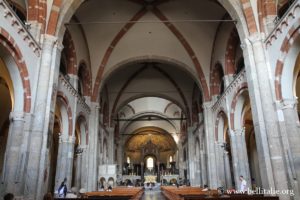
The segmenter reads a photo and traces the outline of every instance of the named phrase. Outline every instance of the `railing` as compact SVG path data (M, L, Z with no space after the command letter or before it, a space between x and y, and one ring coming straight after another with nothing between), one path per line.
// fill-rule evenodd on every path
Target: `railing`
M91 112L90 107L86 104L85 99L85 98L81 96L78 92L72 85L64 76L60 74L59 76L59 80L64 87L69 91L72 96L73 94L73 96L78 98L78 104L82 105L82 106L87 113L89 114Z
M300 1L299 0L295 0L290 6L283 16L276 22L276 25L269 35L267 37L264 42L267 43L271 43L271 39L275 36L276 39L276 35L278 31L283 24L286 24L286 21L289 16L289 15L294 8L298 5L299 5Z
M13 10L9 4L9 3L4 0L0 0L0 5L4 10L4 17L7 18L10 14L13 19L11 24L13 26L17 25L17 30L18 34L22 37L25 42L28 42L28 45L33 51L37 56L40 56L41 47L35 39L27 29L27 28L24 24L16 14Z
M223 93L215 103L212 107L212 108L214 111L220 106L223 101L225 101L227 95L228 95L237 87L244 81L246 80L246 72L244 67L238 74L237 74L235 78L229 85L225 90Z

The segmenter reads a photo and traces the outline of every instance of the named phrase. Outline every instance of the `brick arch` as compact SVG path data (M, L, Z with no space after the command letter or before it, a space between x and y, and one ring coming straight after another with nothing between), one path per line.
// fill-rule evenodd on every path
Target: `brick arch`
M124 25L114 38L107 49L104 55L98 70L95 82L94 87L92 98L92 101L97 101L100 89L100 83L101 83L104 70L113 51L123 36L132 28L136 21L137 21L146 14L147 10L144 8L143 8L137 12L129 21L129 22Z
M28 15L27 20L30 21L35 21L41 24L42 25L41 29L41 33L43 33L45 32L46 24L47 6L47 0L28 0Z
M265 26L266 26L265 22L267 18L271 16L275 16L277 15L276 10L276 5L275 0L260 0L256 2L258 3L257 4L258 16L260 32L264 32L265 30Z
M285 60L291 47L292 47L296 39L299 37L300 33L299 34L300 26L300 19L298 19L296 23L289 29L288 33L284 39L280 48L281 54L279 57L279 58L276 63L275 74L275 88L276 100L282 100L283 96L282 95L282 91L281 78L283 70Z
M234 117L236 105L239 97L244 91L248 90L248 88L247 83L244 83L239 86L234 94L233 101L232 99L230 110L230 122L231 128L233 131L235 127L234 126Z
M14 40L6 30L2 28L0 28L0 42L3 47L8 51L13 58L18 68L19 72L22 82L24 93L24 103L23 108L24 112L28 112L29 113L31 109L31 89L29 75L26 64L24 60L23 56L17 44Z
M209 93L209 91L204 73L203 72L202 67L194 51L191 46L185 38L176 27L175 25L168 21L168 19L156 6L152 11L155 16L159 18L167 27L174 35L180 42L184 48L187 52L189 56L192 61L197 72L198 77L200 81L203 95L204 101L209 101L211 97Z
M75 46L71 35L69 31L67 30L66 30L63 41L64 51L66 55L67 61L67 72L68 74L77 75L77 60Z
M240 0L241 4L242 4L242 8L247 25L248 31L250 35L254 33L258 32L256 24L255 18L252 7L251 6L250 0Z
M87 122L85 114L82 112L80 112L77 117L76 122L77 124L77 122L81 122L83 123L85 127L86 139L86 145L88 145L88 141L89 131Z
M218 61L214 66L211 72L211 81L210 85L211 93L212 97L214 95L219 95L221 91L222 78L224 77L225 73L223 72L223 68L221 64Z
M60 12L62 1L63 0L53 0L53 3L50 12L48 23L47 27L45 32L50 35L54 35L56 32L58 20Z
M72 123L73 125L72 120L73 118L72 113L72 112L67 96L60 91L58 91L57 94L57 98L61 99L63 101L61 101L64 105L67 110L68 120L68 124L69 136L72 136L73 128Z
M78 78L80 77L79 74L80 72L81 74L81 68L83 68L82 75L83 80L81 80L83 84L83 95L86 96L90 96L92 91L91 92L92 88L91 87L92 83L91 74L91 70L89 66L88 68L88 66L84 60L81 60L78 68Z
M219 137L218 139L218 127L219 121L221 117L225 117L225 120L226 118L228 123L228 118L226 114L225 109L222 107L221 107L218 112L217 117L216 115L215 128L215 141L218 141Z
M225 54L225 71L224 75L231 75L235 74L236 70L235 65L235 60L237 48L237 46L239 43L240 42L238 34L236 28L234 27L230 34L230 35L227 42Z

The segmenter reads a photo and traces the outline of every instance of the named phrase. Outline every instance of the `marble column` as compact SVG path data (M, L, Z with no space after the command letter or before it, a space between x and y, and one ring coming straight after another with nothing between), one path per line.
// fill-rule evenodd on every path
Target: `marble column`
M67 143L67 166L66 164L67 168L66 175L67 178L68 188L71 188L72 186L72 178L73 178L72 176L74 160L74 149L75 141L75 137L71 136L69 136Z
M294 191L295 195L300 198L300 183L299 185L300 177L300 139L299 135L300 131L300 125L298 117L297 108L297 99L285 99L278 103L277 102L278 112L283 112L283 117L279 120L281 129L282 137L285 149L285 153L287 158L288 168L289 168L288 173L290 181Z
M242 175L247 182L247 186L251 188L251 184L250 171L248 158L245 134L245 128L240 129L236 130L235 131L236 139L238 151L238 161L240 177ZM238 181L237 183L239 183Z
M83 149L79 148L76 150L79 151L78 153L75 154L74 162L76 162L75 164L76 168L72 170L75 170L75 184L74 186L78 189L82 188L81 187L81 181L82 173L81 175L82 169L82 153L80 153L80 151Z
M260 171L263 187L268 189L273 188L280 190L284 190L289 188L289 181L287 175L287 163L285 158L281 134L279 130L279 126L278 122L279 116L274 105L274 96L272 92L274 89L273 84L275 80L268 78L272 76L272 71L268 62L267 61L267 54L264 46L264 42L261 33L255 33L244 40L242 47L246 68L245 66L249 91L250 101L252 109L253 122L255 130L257 147L259 154L259 163ZM281 200L290 199L287 195L280 195Z
M89 191L93 191L97 189L98 172L97 159L98 152L96 151L97 147L98 138L99 120L99 110L100 108L98 103L92 102L91 105L91 110L89 124L89 140L88 147L87 152L88 150L87 157L88 167L87 186L86 190Z
M207 177L206 161L205 156L205 152L202 150L200 150L200 156L201 172L201 185L203 186L208 184Z
M208 182L207 183L210 188L217 188L218 184L217 183L217 174L215 153L214 140L213 132L213 128L214 126L213 121L212 106L212 102L205 102L203 103L204 113L204 123L205 139L206 147L207 173L207 178Z
M230 135L231 152L232 158L233 171L234 175L235 189L239 189L239 176L241 175L240 173L239 158L238 152L239 150L237 144L237 138L235 132L231 130L229 135Z
M58 80L59 64L62 46L58 43L56 37L48 35L42 35L41 44L42 42L42 51L40 65L38 69L36 69L39 78L35 83L37 87L35 95L33 98L35 103L33 110L33 115L34 117L30 133L30 137L28 153L28 159L26 160L25 181L25 189L24 193L26 199L42 199L42 196L47 192L48 186L47 175L49 167L48 164L49 149L47 147L49 133L51 133L53 127L50 127L54 112L50 109L53 109L56 97L56 89Z
M195 152L195 141L194 137L193 132L195 128L196 127L188 127L188 132L187 130L188 138L188 146L187 151L188 149L187 161L185 162L188 162L188 178L190 179L190 183L193 187L195 184L195 179L196 181L195 172L195 158L194 160Z
M88 167L87 154L87 150L86 146L82 146L83 151L81 155L81 179L80 177L81 181L81 185L80 183L81 188L85 188L86 190L87 186L87 178L88 174L87 171Z
M225 188L228 189L232 188L232 183L231 170L230 166L229 153L228 151L224 150L224 160L225 176L226 184Z
M22 182L24 181L22 172L24 169L24 160L25 154L23 153L21 148L23 144L23 135L25 120L25 112L10 112L10 124L7 142L6 149L4 157L3 170L1 182L2 182L1 187L2 192L9 192L13 193L18 196L22 194L22 190L19 189L22 188Z

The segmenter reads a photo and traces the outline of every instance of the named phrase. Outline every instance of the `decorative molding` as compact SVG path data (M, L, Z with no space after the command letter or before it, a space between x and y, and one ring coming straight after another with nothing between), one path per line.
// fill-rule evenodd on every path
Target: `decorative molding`
M0 0L0 14L1 12L6 20L11 20L10 22L11 26L15 28L17 32L23 39L30 49L34 52L36 56L40 57L41 53L41 48L37 42L31 34L23 23L12 9L8 3L4 0Z
M293 20L299 11L297 10L300 9L300 1L298 0L296 0L290 7L283 17L278 21L274 29L273 30L265 40L266 47L272 46L273 42L277 40L279 36L280 35L282 34L284 29L288 27L289 27L291 20L293 23Z
M78 92L64 76L60 74L59 76L59 80L62 86L64 86L70 93L70 94L78 99L77 103L82 106L87 113L90 114L91 110L89 106L86 104L85 99L85 98L80 95L79 94Z
M220 97L215 103L212 107L213 112L214 111L218 110L221 105L226 101L226 97L231 94L233 94L234 90L235 92L239 86L244 82L246 82L246 72L244 68L239 74L237 74L235 78L229 85L225 90L223 94Z

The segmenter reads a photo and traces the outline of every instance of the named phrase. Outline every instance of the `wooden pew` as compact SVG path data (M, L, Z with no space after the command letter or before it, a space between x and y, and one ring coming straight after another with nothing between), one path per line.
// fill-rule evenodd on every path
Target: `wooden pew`
M169 200L204 200L209 198L211 200L220 200L224 199L229 200L279 200L279 197L271 196L256 195L238 194L233 194L229 195L219 196L217 190L206 191L202 191L202 188L190 187L179 187L179 188L172 186L163 186L161 187L163 195Z
M139 187L130 188L126 187L115 187L117 188L113 188L112 191L104 191L88 192L84 194L85 198L78 198L76 199L83 200L87 199L92 200L136 200L140 200L144 192L143 188ZM55 200L71 200L71 198L55 198Z

